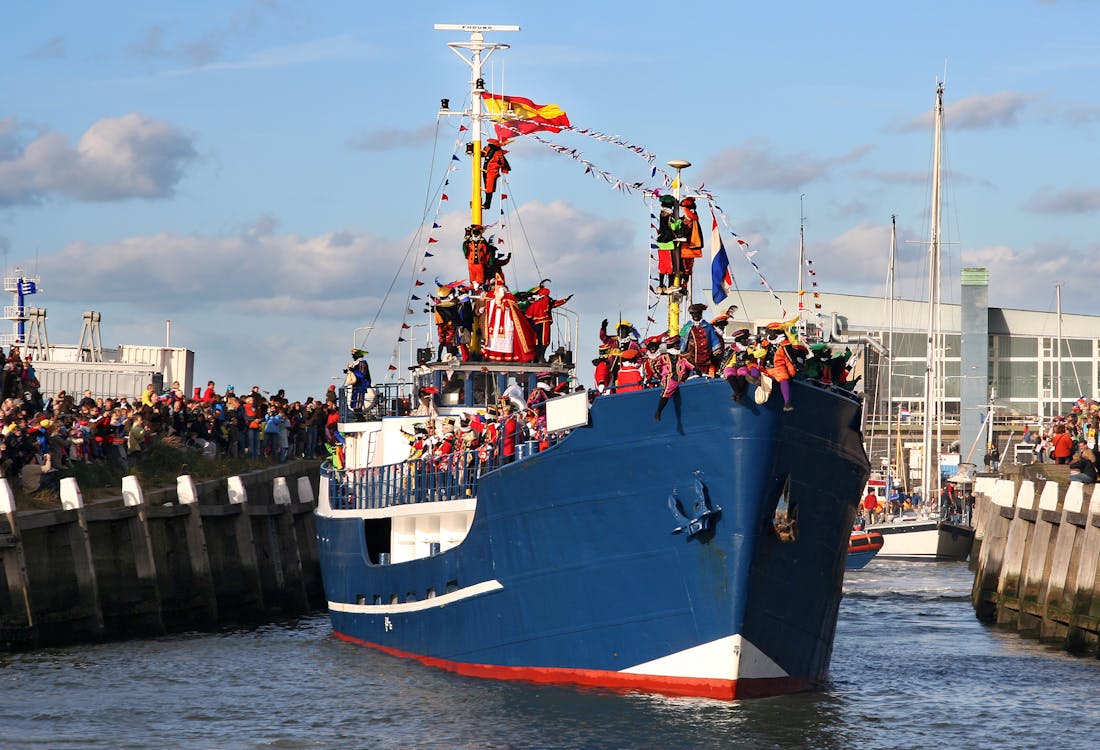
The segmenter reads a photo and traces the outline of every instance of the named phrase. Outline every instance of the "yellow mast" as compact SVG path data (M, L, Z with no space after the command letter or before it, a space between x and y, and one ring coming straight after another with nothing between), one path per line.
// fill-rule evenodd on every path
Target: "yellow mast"
M673 291L668 294L668 336L678 335L681 328L681 299L684 295L680 291L680 275L673 275ZM673 217L678 218L680 214L681 180L681 171L691 166L691 162L684 160L671 160L666 163L677 172L673 187L673 194L677 204L673 208ZM688 283L688 302L691 302L691 282L689 276Z

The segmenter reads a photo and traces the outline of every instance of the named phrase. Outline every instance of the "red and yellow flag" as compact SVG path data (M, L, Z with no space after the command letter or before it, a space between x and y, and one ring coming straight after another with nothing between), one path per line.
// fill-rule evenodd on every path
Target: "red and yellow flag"
M494 122L497 136L502 142L512 137L539 131L560 132L562 127L569 127L571 124L565 111L555 104L539 105L527 98L483 92L482 96L485 107Z

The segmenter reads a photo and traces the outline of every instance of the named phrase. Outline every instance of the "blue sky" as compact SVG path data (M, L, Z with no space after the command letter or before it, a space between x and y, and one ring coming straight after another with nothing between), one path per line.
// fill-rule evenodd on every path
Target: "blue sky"
M936 81L946 74L945 297L954 299L960 267L989 267L991 305L1053 311L1055 283L1063 282L1063 311L1100 315L1095 279L1100 209L1100 56L1095 52L1100 3L1009 0L1002 2L712 4L483 3L473 12L451 3L263 2L122 3L52 2L9 9L0 28L0 241L4 264L40 273L51 341L76 342L84 309L101 310L105 345L162 343L166 319L172 319L173 344L196 350L196 381L283 388L294 398L320 394L344 365L357 328L373 324L367 344L377 379L390 360L410 280L406 250L423 251L422 218L440 218L427 281L460 278L465 172L455 174L443 205L434 198L458 135L454 120L435 121L440 97L459 107L468 89L467 69L445 45L465 35L432 30L433 23L519 24L524 30L492 37L513 47L494 56L486 81L494 90L564 107L574 125L616 135L666 160L690 159L685 183L705 182L777 291L795 287L800 197L804 195L806 246L827 308L828 293L883 294L891 213L899 226L898 296L923 295L932 143L930 117ZM581 362L588 358L601 317L643 319L650 208L537 143L513 143L508 187L514 287L530 286L548 276L557 295L574 292L583 327ZM577 149L603 172L628 181L648 181L648 164L615 145L564 132L547 138ZM735 259L735 278L746 289L761 288L754 271ZM384 315L375 312L396 277Z

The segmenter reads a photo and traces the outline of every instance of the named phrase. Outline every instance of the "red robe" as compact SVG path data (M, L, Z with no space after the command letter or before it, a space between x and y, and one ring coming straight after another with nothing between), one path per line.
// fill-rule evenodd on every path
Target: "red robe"
M481 349L486 360L494 361L532 362L535 356L536 336L530 321L519 309L514 296L504 286L497 286L492 296L486 301L483 328L485 334Z

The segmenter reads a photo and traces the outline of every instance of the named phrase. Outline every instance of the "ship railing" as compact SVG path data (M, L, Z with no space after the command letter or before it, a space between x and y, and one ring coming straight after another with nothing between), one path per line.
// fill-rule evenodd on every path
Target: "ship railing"
M381 466L353 469L327 469L331 507L338 510L380 509L392 506L462 499L476 497L479 479L500 465L501 461L498 452L485 450L467 450L444 455L427 456Z
M385 383L362 389L347 386L339 387L337 402L341 422L346 423L378 420L390 416L407 416L411 413L408 395L408 386L400 383Z
M329 482L330 507L339 510L377 509L401 505L452 500L476 497L481 478L506 464L524 461L557 442L568 433L557 433L540 440L521 440L507 446L501 436L492 444L442 455L434 454L376 467L337 469L327 466L322 469Z

